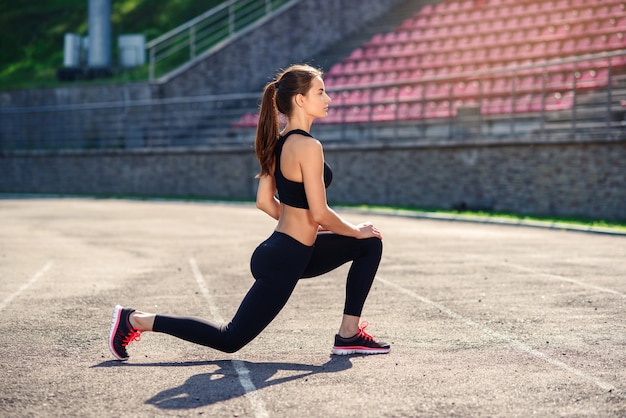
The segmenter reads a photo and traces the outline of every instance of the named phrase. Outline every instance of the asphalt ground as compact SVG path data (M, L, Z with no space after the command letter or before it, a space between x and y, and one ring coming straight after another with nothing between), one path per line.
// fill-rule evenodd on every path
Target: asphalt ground
M132 416L290 417L571 416L625 417L626 408L626 237L530 227L346 213L351 222L373 221L384 234L384 257L364 311L370 334L393 345L391 354L368 356L330 356L330 348L341 317L347 265L320 278L302 280L284 310L258 338L235 354L226 354L157 333L144 333L141 340L130 345L128 362L114 361L107 344L112 307L117 303L148 311L228 320L252 282L248 263L255 246L273 231L274 221L250 205L86 199L1 199L0 208L0 415L8 417L45 416Z

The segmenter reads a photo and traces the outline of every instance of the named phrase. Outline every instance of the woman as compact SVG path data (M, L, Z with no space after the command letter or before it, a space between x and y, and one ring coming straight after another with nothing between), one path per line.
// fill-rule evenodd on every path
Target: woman
M109 339L110 349L116 358L125 361L128 357L126 346L139 338L141 332L152 331L165 333L192 342L230 353L237 351L256 337L276 316L287 302L299 279L322 275L352 260L352 264L348 274L343 317L331 352L338 355L358 353L369 354L390 352L390 345L378 342L364 331L367 324L359 324L362 309L378 268L382 252L382 234L370 223L351 225L328 207L325 190L332 180L332 171L325 162L321 144L309 134L313 120L327 115L330 98L326 93L321 71L307 65L294 65L283 71L264 90L255 142L256 155L260 165L257 207L279 221L271 236L257 247L251 258L251 269L255 282L243 300L232 320L227 324L216 324L202 319L147 313L119 306L114 309ZM283 131L279 132L279 112L287 116L288 121Z

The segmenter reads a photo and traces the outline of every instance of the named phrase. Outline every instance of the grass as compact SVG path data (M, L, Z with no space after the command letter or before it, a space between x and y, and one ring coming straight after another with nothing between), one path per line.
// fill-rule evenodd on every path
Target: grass
M578 217L560 216L562 217L532 215L503 212L465 211L459 211L440 209L425 209L410 207L374 206L362 205L342 205L342 207L359 210L419 217L417 216L451 218L463 220L483 222L487 221L514 224L522 224L542 226L563 227L575 227L579 229L600 229L626 233L626 222L601 220Z
M577 217L566 217L542 216L501 212L467 211L458 211L442 209L424 209L412 207L397 206L353 205L335 204L334 207L367 212L411 217L421 217L469 221L502 223L518 225L547 226L556 228L586 230L607 231L626 234L626 221L610 221ZM233 204L254 204L252 200L238 199L215 198L196 196L142 195L101 195L97 194L85 195L71 195L12 193L6 194L0 193L0 199L17 197L34 198L83 198L106 199L151 200L178 202L220 203Z
M56 79L56 70L63 66L64 33L75 33L85 37L88 31L88 0L33 0L26 2L19 2L0 0L0 90L9 90L38 87L49 87L65 85ZM145 34L147 42L221 3L222 0L198 1L194 0L111 0L112 58L113 64L117 63L117 36L123 34ZM116 71L116 76L105 81L112 82L147 80L147 67L128 71Z

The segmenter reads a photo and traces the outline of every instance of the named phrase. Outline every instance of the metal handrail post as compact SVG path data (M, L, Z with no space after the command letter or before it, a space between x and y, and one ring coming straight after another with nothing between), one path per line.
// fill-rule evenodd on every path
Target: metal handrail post
M571 133L573 138L575 138L576 134L576 119L577 111L576 113L577 97L577 70L575 65L574 69L574 73L572 89L573 95L573 102L571 116L572 121L571 124Z
M546 67L543 67L541 76L542 78L541 104L540 125L540 135L542 140L545 140L545 130L546 114L545 110L546 100L546 91L547 93L546 84L547 77L546 72Z
M155 73L155 47L153 47L149 49L149 62L150 60L149 69L149 81L154 81Z
M611 132L611 122L612 114L611 116L612 98L612 68L611 61L609 58L608 62L607 73L607 97L606 120L606 136L608 137Z
M189 38L190 55L190 59L194 59L196 56L196 38L195 34L196 34L195 26L191 26L189 29L189 34L190 40Z
M229 13L228 19L229 25L229 35L232 36L235 32L235 16L234 5L232 4L228 7Z

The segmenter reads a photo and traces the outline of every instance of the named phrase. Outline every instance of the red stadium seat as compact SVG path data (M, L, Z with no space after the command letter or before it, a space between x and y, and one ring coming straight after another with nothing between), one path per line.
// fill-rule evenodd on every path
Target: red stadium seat
M396 119L396 104L389 104L385 105L381 104L375 107L372 114L372 120L377 122L386 121L392 121Z
M608 69L604 69L596 70L592 69L581 73L577 81L577 88L594 88L602 86L607 85L608 81Z
M626 47L625 37L623 32L621 32L617 33L611 34L608 40L608 44L607 45L608 49L622 49Z
M455 114L456 108L481 98L482 112L486 114L505 114L513 110L520 112L536 112L542 109L541 92L546 91L546 109L557 110L571 108L573 97L569 92L573 87L589 89L606 86L609 61L613 68L626 66L626 57L600 59L551 66L544 69L515 69L515 67L559 58L626 48L626 2L615 0L441 0L437 5L425 5L419 14L406 18L396 30L374 36L363 46L355 49L344 61L331 67L327 77L327 85L333 88L361 87L335 100L337 106L343 102L349 106L341 117L349 122L363 122L372 117L379 122L390 120L391 114L407 121L424 117L448 117ZM421 84L370 90L370 86L413 81L496 68L507 68L507 72L482 82L457 81L453 83L432 81ZM514 91L518 96L516 102L507 99ZM329 118L323 123L330 123L338 118ZM580 78L573 79L576 71ZM423 107L422 99L429 102Z
M564 95L559 92L546 96L545 105L546 110L554 111L558 111L571 109L574 103L573 100L573 96L570 91Z
M343 116L344 117L344 121L350 123L363 122L364 120L362 118L361 112L361 108L358 106L354 106L346 109Z

